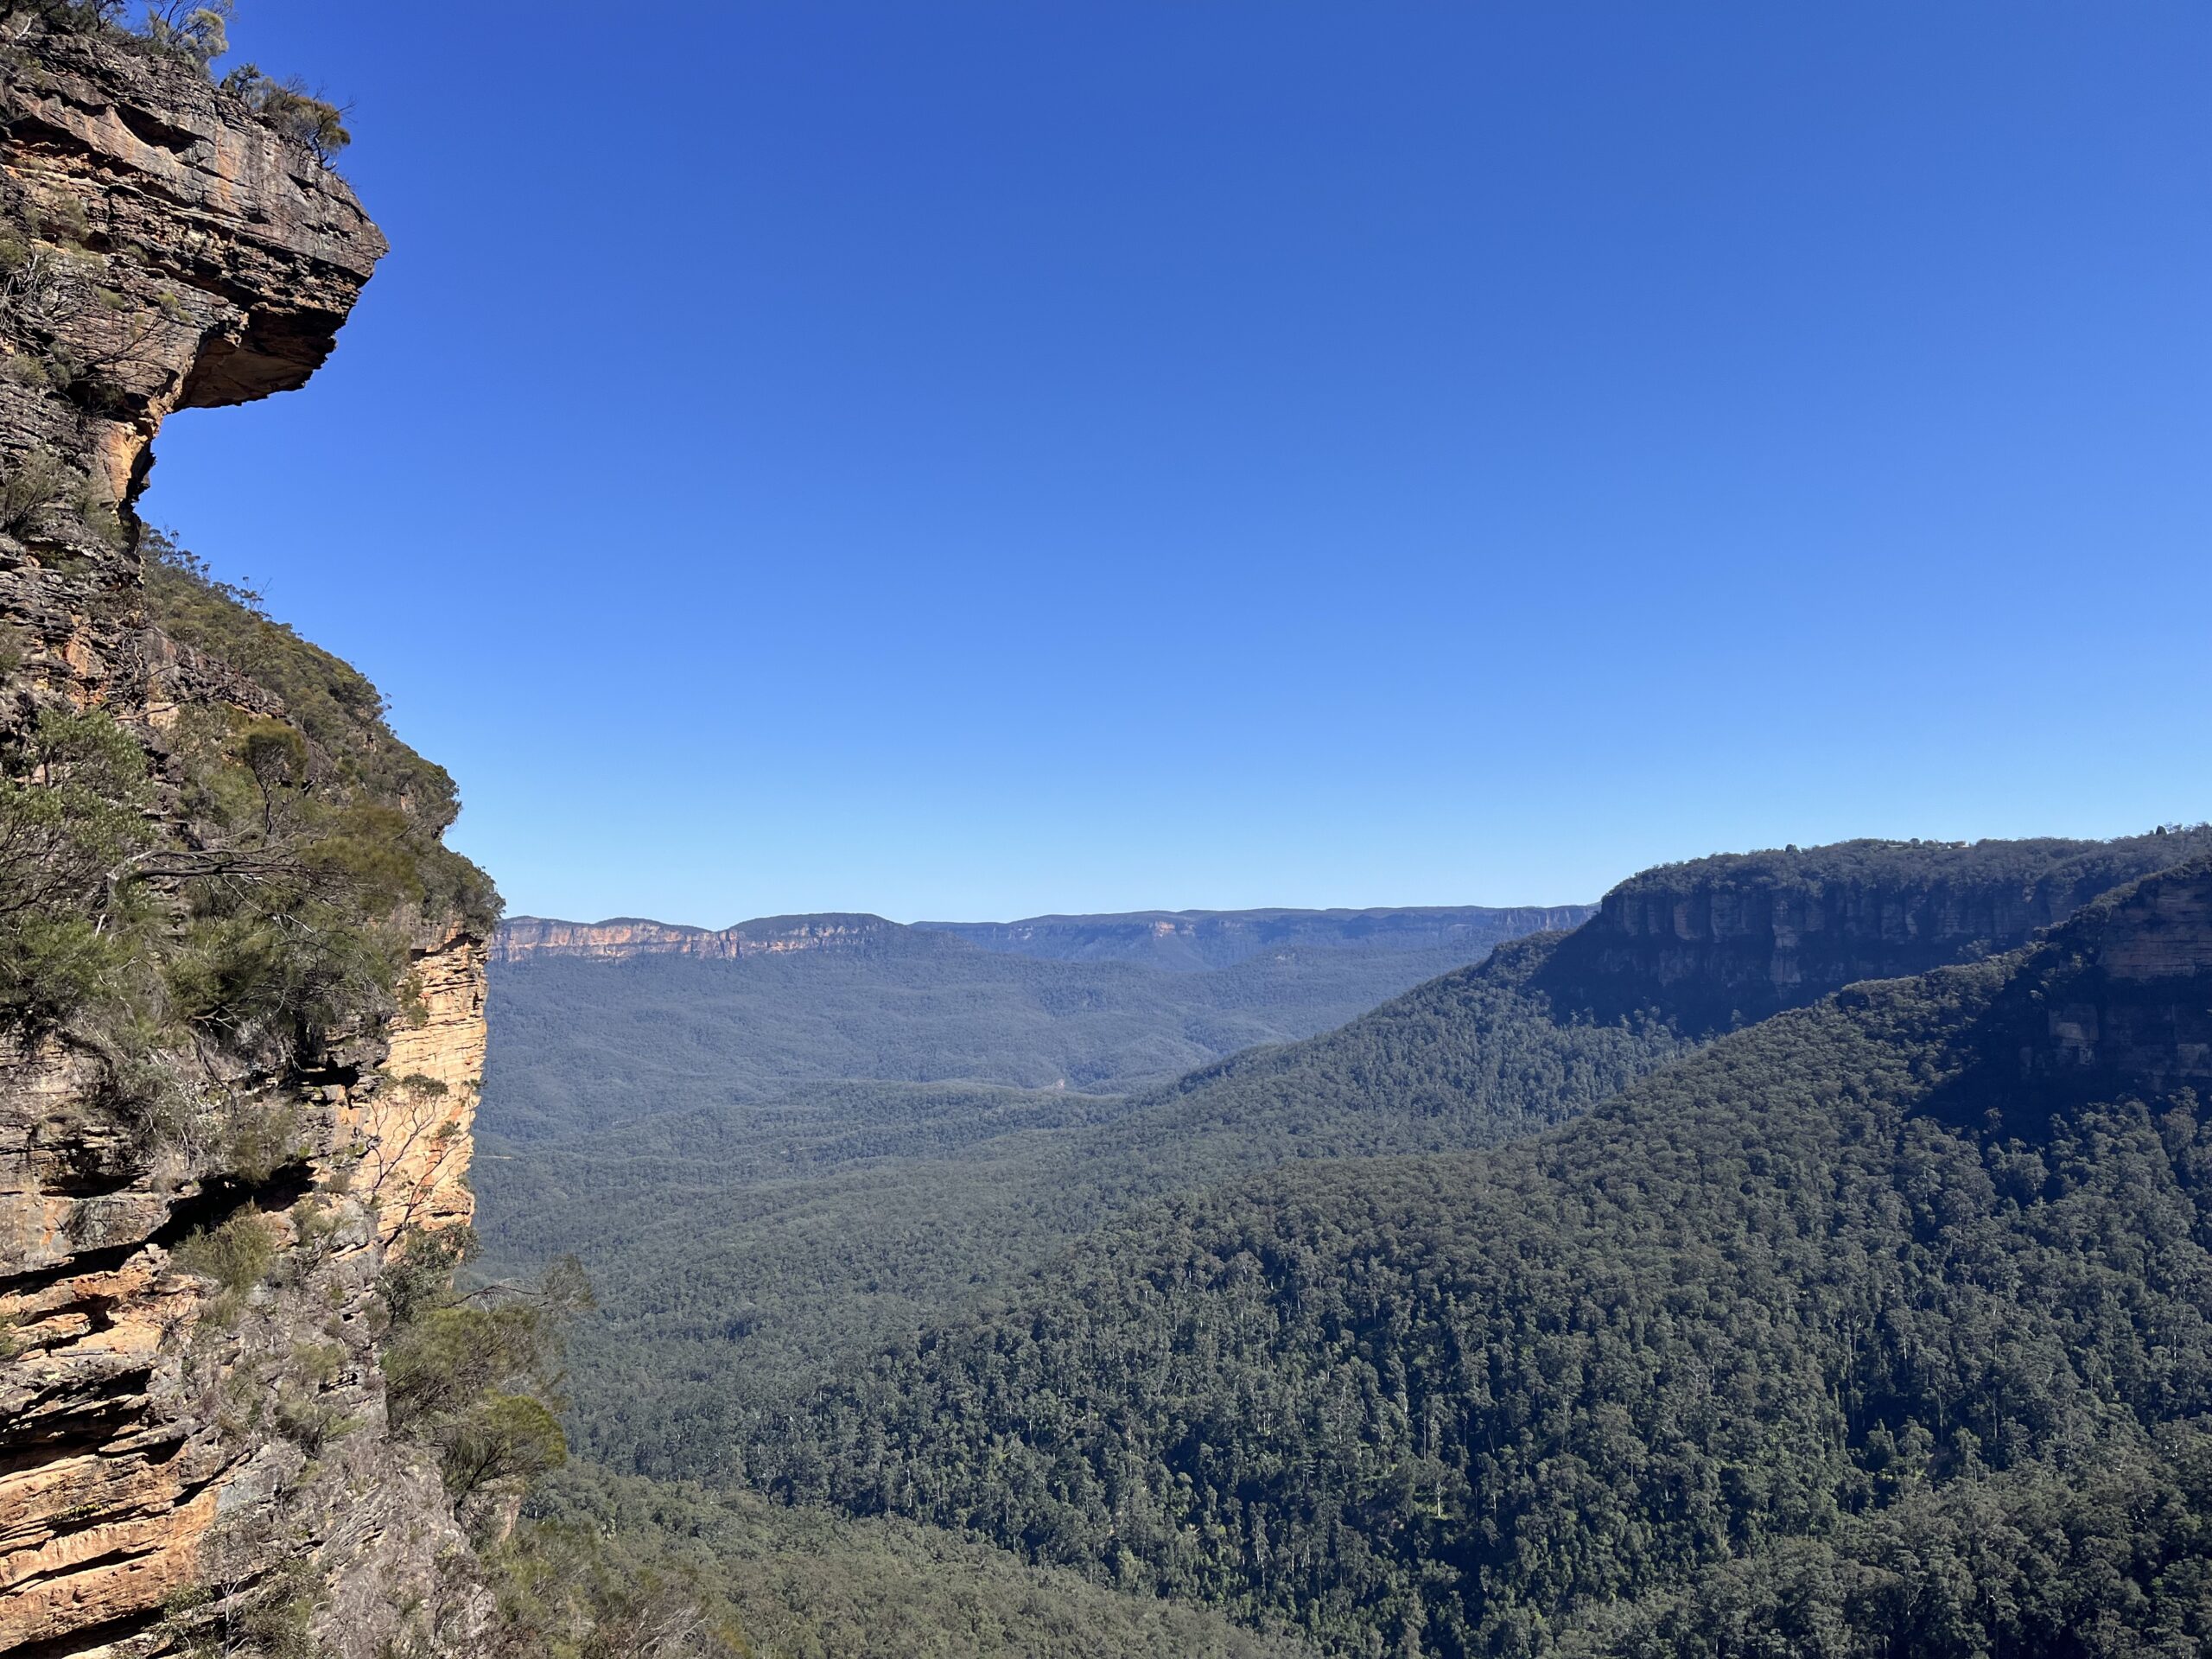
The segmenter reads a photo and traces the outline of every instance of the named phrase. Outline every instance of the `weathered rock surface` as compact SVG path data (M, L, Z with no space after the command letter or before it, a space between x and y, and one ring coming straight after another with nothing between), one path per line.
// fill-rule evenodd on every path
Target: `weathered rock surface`
M2147 878L2082 913L2069 931L2082 958L2078 970L2058 982L2044 1006L2045 1041L2036 1058L2052 1070L2119 1078L2154 1093L2212 1085L2212 860L2202 860Z
M1562 1005L1613 1019L1642 1008L1662 1009L1689 1031L1713 1031L1805 1004L1855 981L1904 976L2016 948L2118 887L2212 849L2212 835L2199 830L2100 842L2052 840L1965 843L1871 842L1704 859L1643 873L1606 894L1595 918L1562 943L1541 979Z
M51 1655L162 1653L183 1638L175 1613L210 1588L300 1581L317 1592L316 1633L331 1652L366 1656L398 1634L406 1609L465 1634L483 1615L463 1540L422 1456L387 1439L374 1338L386 1248L407 1221L435 1228L469 1218L465 1168L484 1048L482 940L453 926L425 935L412 955L416 1017L352 1033L336 1066L309 1078L226 1075L230 1092L283 1108L296 1141L275 1176L237 1179L207 1147L150 1155L101 1107L94 1058L54 1037L0 1046L0 1651ZM0 210L32 231L0 282L0 476L51 475L55 499L0 536L0 613L10 645L0 722L11 726L54 702L105 708L161 757L164 734L194 704L281 713L273 696L148 626L130 512L161 420L174 409L238 403L302 385L321 361L386 245L341 179L187 64L93 35L40 35L34 29L0 59L7 123L0 139ZM276 1269L240 1294L178 1269L175 1246L244 1200L268 1231Z

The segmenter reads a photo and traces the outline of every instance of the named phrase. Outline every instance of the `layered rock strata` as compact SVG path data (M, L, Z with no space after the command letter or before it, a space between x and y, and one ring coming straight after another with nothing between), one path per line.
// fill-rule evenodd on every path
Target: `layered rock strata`
M227 1168L216 1145L188 1138L153 1153L105 1107L100 1057L57 1032L0 1041L0 1651L44 1656L162 1653L193 1641L212 1599L260 1586L259 1607L297 1605L327 1651L360 1656L410 1640L422 1651L461 1650L485 1612L461 1539L426 1460L385 1434L378 1278L402 1228L466 1222L468 1134L484 1054L483 940L462 923L427 918L410 953L406 1015L341 1032L310 1074L265 1074L213 1060L209 1085L286 1127L272 1171ZM105 709L144 744L155 777L172 776L168 736L194 708L281 716L283 701L215 659L168 640L148 623L132 504L148 476L152 438L169 411L244 402L302 385L320 364L386 245L340 177L188 64L98 32L45 34L17 17L0 67L6 123L0 149L0 613L7 644L0 721L16 730L46 708ZM195 1232L237 1213L256 1221L274 1266L247 1286L182 1270L175 1250Z
M2043 1045L2039 1057L2047 1069L2098 1080L2117 1077L2156 1093L2212 1087L2212 860L2201 860L2151 877L2086 912L2069 931L2081 959L2076 971L2060 979L2041 1002Z
M650 956L677 956L708 960L734 960L759 956L861 947L899 930L899 925L873 915L837 913L810 916L766 918L716 931L627 917L586 924L536 917L512 917L501 922L490 945L491 961L515 964L537 958L581 958L616 960Z
M1541 979L1559 1003L1609 1019L1659 1008L1688 1031L1713 1032L1808 1003L1854 981L1905 976L2014 949L2118 887L2212 849L2212 834L2201 828L2103 842L1859 842L1700 860L1643 873L1605 894L1596 917L1559 946Z

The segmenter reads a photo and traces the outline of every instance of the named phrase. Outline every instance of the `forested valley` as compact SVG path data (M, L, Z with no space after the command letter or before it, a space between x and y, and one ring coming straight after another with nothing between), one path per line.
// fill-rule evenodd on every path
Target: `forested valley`
M626 53L623 16L148 0L0 3L0 1659L2201 1659L2212 1655L2212 823L2164 823L2116 838L1948 839L1961 826L2117 828L2190 805L2211 675L2202 652L2201 215L2183 210L2212 16L1914 13L1904 34L1861 8L1560 9L674 6ZM477 155L487 110L588 107L587 140ZM1329 896L1523 902L1016 913L1017 908ZM611 388L574 389L610 322L628 334ZM1750 844L1849 824L1948 835ZM410 227L399 259L352 178Z
M1669 868L1624 883L1583 929L1510 944L1321 1036L1252 1051L1131 1095L1043 1095L970 1080L810 1082L770 1106L696 1109L507 1147L481 1178L496 1253L576 1249L602 1293L573 1355L571 1433L601 1466L709 1482L677 1529L696 1551L782 1516L821 1528L832 1510L924 1532L836 1534L848 1546L969 1536L1079 1581L1226 1614L1255 1632L1336 1653L2195 1652L2208 1633L2212 1260L2188 1020L2206 1017L2212 950L2194 934L2157 986L2147 1048L2053 1047L2059 1006L2114 1012L2102 957L2115 914L2171 929L2208 886L2205 833L2179 830L2123 842L1862 843ZM658 1502L664 1487L591 1476L562 1503ZM1653 935L1653 912L1700 918Z

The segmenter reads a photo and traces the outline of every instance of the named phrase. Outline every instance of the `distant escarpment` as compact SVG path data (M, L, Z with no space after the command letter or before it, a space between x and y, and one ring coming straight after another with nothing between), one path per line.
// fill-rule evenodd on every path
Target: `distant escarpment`
M664 956L725 961L798 951L848 949L878 942L903 929L879 917L861 912L759 918L718 931L626 917L585 924L537 917L511 917L500 923L491 945L491 960L505 963L542 958L583 958L613 960Z
M1181 972L1227 968L1270 950L1323 950L1412 953L1459 950L1471 962L1498 944L1531 932L1575 927L1596 912L1592 906L1504 907L1471 906L1351 910L1268 910L1048 916L1007 923L918 922L907 927L870 914L835 913L762 918L715 931L629 917L586 923L518 916L501 923L492 949L496 963L551 957L620 959L645 956L677 956L714 960L870 945L913 933L943 934L998 954L1069 962L1126 962Z
M1226 967L1271 949L1305 947L1414 951L1457 946L1472 961L1497 944L1533 932L1573 928L1595 912L1588 905L1508 907L1458 906L1352 909L1150 912L1090 915L1050 915L1004 923L921 922L916 926L954 934L988 950L1055 960L1126 960L1185 971Z
M1806 1004L1853 981L1904 976L2005 950L2062 922L2101 893L2212 848L2212 833L2199 826L2107 842L2051 839L1972 842L1855 841L1820 847L1711 857L1644 871L1606 893L1596 918L1560 944L1535 982L1560 1006L1607 1020L1655 1010L1692 1034L1725 1029Z
M385 1369L399 1257L471 1217L466 1166L485 1046L483 948L498 903L487 880L440 842L456 809L451 780L391 734L374 689L139 525L133 510L164 416L300 387L320 365L386 244L312 145L270 125L270 105L213 85L187 33L162 44L105 26L88 6L16 10L0 44L0 1650L50 1655L304 1649L351 1656L463 1650L489 1611L432 1452L391 1433Z

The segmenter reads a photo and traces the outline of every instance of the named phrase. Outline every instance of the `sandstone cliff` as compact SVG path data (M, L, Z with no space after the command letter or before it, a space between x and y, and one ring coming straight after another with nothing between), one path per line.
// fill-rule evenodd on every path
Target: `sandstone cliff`
M1711 1032L1810 1002L1854 981L1907 976L2012 949L2123 884L2212 849L2212 835L2201 829L2103 842L2044 840L1967 843L1861 841L1809 849L1707 858L1643 872L1606 894L1595 918L1559 945L1540 981L1560 1005L1611 1020L1645 1007L1663 1011L1688 1031Z
M384 1433L378 1280L402 1230L466 1222L467 1141L484 1050L482 909L413 878L422 899L361 932L396 953L354 959L346 1013L327 995L285 1039L246 1037L245 988L198 962L197 1002L165 1026L104 980L81 991L79 1009L15 1010L0 1038L0 1650L49 1655L168 1652L220 1620L227 1643L245 1640L240 1617L312 1628L329 1651L351 1656L458 1640L484 1616L464 1545L428 1460ZM20 15L9 20L0 174L0 731L10 745L16 806L54 773L25 760L52 718L95 714L137 747L145 776L133 856L107 882L132 881L133 924L166 938L212 903L194 882L271 880L267 848L226 855L208 836L210 790L245 774L226 758L245 733L282 766L257 772L271 816L320 788L358 846L378 835L429 848L450 813L429 769L361 712L361 753L339 755L272 684L153 626L134 503L165 415L300 387L318 365L386 245L340 177L186 62L99 29L46 31ZM245 937L244 922L208 910L202 933ZM380 791L368 778L404 766L412 782Z
M537 917L511 917L499 925L490 947L491 961L505 964L544 957L620 959L648 956L680 956L708 960L728 960L801 951L844 950L863 946L899 931L899 925L874 915L835 913L810 916L765 918L716 931L627 917L584 924Z
M2029 1012L2023 1047L2031 1070L2079 1077L2098 1086L2117 1080L2154 1094L2212 1087L2212 859L2201 859L2145 879L2087 908L2067 931L2075 956L2073 971L2059 976Z

